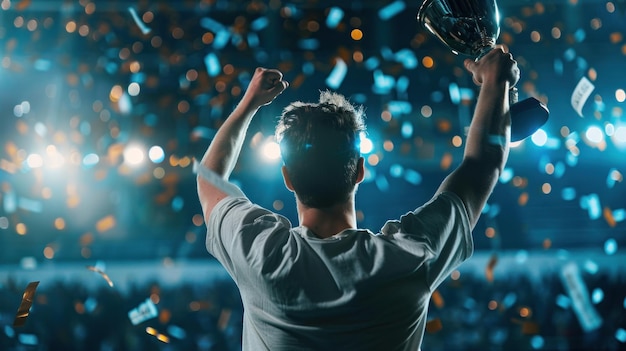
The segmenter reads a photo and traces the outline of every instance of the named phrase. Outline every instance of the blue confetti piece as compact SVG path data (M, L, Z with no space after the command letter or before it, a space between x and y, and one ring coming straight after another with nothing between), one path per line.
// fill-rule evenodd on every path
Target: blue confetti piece
M409 78L405 76L402 76L398 78L396 85L396 91L400 94L406 93L407 90L410 83L410 82Z
M96 154L92 153L89 153L83 157L82 163L85 169L86 168L90 168L94 166L99 163L99 158Z
M613 168L611 168L607 176L606 182L607 186L609 189L613 188L616 183L616 177L614 176L615 172L618 172L617 169Z
M459 87L456 83L453 82L449 84L449 95L452 103L455 104L459 104L461 101L461 93Z
M489 212L490 206L490 204L486 203L483 207L481 211L481 214L485 214Z
M48 60L42 59L38 59L34 62L34 66L35 70L40 71L48 71L51 67L52 65L50 61Z
M439 103L443 101L444 95L441 91L435 91L431 93L431 100L436 103Z
M106 72L110 74L114 74L117 72L118 66L116 63L112 62L108 62L105 66L104 68Z
M353 95L352 96L352 100L357 104L365 104L367 101L367 95L362 93L357 93Z
M145 82L146 78L146 74L142 72L136 72L138 73L133 73L131 76L130 81L133 82L140 84L142 84Z
M395 56L393 52L389 47L385 46L382 46L380 50L382 58L385 60L390 61L395 61Z
M557 179L562 177L564 174L566 169L565 164L561 161L560 161L555 164L554 173L554 175Z
M401 101L393 100L395 101L391 101L387 104L387 108L389 112L393 115L410 114L412 111L412 106L410 102L406 101Z
M577 165L578 161L578 156L577 156L571 152L568 152L566 155L566 163L571 167L573 167Z
M169 325L167 329L167 333L171 336L176 338L180 340L184 340L185 339L187 335L184 329L181 328L175 325Z
M382 71L377 69L373 72L374 80L373 92L377 94L386 94L390 92L394 88L395 84L395 79L391 76L385 75Z
M337 89L342 83L347 73L347 66L345 62L341 58L337 57L335 65L329 76L327 77L325 82L327 86L333 89Z
M626 218L626 209L617 209L612 211L612 216L615 221L618 222L624 221Z
M299 40L298 45L299 48L303 50L314 50L318 49L320 44L318 39L314 38L306 38L308 39L303 39Z
M571 299L565 295L559 294L556 298L556 304L560 307L564 309L568 309L571 305Z
M212 140L216 133L216 131L207 127L203 126L197 126L192 130L191 135L196 138L203 138L208 140Z
M589 259L584 262L583 267L588 273L592 274L592 275L597 273L599 269L599 268L598 264Z
M250 27L253 31L259 31L267 27L269 23L269 19L267 17L263 16L264 17L260 17L251 22Z
M559 149L561 145L561 141L559 139L551 137L548 137L546 140L545 144L542 146L545 148L553 150Z
M254 48L259 46L260 42L259 38L257 34L253 32L249 32L247 36L247 42L249 47Z
M269 57L269 56L267 52L263 50L260 50L255 53L255 57L256 61L260 63L264 63L268 61Z
M507 183L512 180L512 179L514 176L514 172L512 168L507 168L504 168L499 178L500 183L506 184Z
M468 298L464 301L463 305L466 309L473 310L476 306L477 303L476 302L473 298Z
M122 115L127 115L131 113L132 111L132 103L129 95L125 92L121 95L121 96L118 102L118 106L119 110Z
M626 343L626 330L622 328L618 328L615 333L615 337L618 341L622 343ZM626 305L626 298L625 300L625 307Z
M530 341L531 347L534 349L540 349L544 347L545 343L543 337L539 336L540 335L536 335L532 337Z
M371 70L369 71L376 69L380 64L380 62L378 58L373 56L364 61L364 66L367 70Z
M233 45L237 47L238 46L243 42L243 37L239 34L233 34L231 40Z
M35 213L41 213L43 210L43 206L42 202L37 200L21 197L17 200L17 207L23 210L28 211Z
M406 169L404 175L404 179L408 182L414 185L419 185L422 181L423 177L420 173L416 171L411 169Z
M509 292L504 298L502 302L502 303L505 308L509 308L514 305L517 300L517 295L513 292Z
M521 264L525 263L528 259L528 251L524 250L520 250L515 253L515 262Z
M97 306L97 302L95 298L91 297L90 297L86 299L84 303L85 310L89 313L93 312Z
M398 0L399 1L395 1L380 9L378 13L379 18L384 21L389 19L393 17L401 12L406 8L406 4L402 1Z
M608 239L607 239L604 244L604 250L607 255L612 255L616 253L618 248L618 245L616 240L612 238Z
M564 59L569 62L573 61L576 57L576 51L572 48L568 48L564 53Z
M595 220L601 217L602 210L599 198L597 194L594 193L581 197L580 202L580 207L587 210L589 215L590 219Z
M574 39L579 43L584 41L586 37L586 33L582 28L578 28L574 34Z
M218 33L219 32L225 30L225 26L219 22L211 18L207 17L200 19L200 25L204 28L214 33Z
M91 126L89 122L87 121L82 121L79 126L79 130L82 135L89 136L91 133Z
M409 121L405 121L402 123L401 130L401 135L405 138L407 139L412 137L413 133L413 126L411 122Z
M586 60L585 59L581 57L577 57L576 59L577 69L581 70L585 70L588 68L588 64Z
M178 212L181 211L184 205L184 201L182 197L178 196L177 196L172 199L171 205L174 212Z
M390 166L389 172L392 177L397 178L401 177L403 175L404 171L404 167L398 164L394 164Z
M599 303L603 300L604 296L604 293L602 289L600 288L596 288L592 291L591 298L591 299L594 304L598 304Z
M221 70L221 66L218 58L216 54L212 53L210 53L205 56L204 61L207 68L207 72L209 76L214 77L220 74Z
M557 57L554 61L553 66L554 72L558 75L563 75L564 66L562 60L558 58Z
M344 12L341 8L334 6L329 11L328 15L326 19L326 26L330 28L336 28L343 18L344 16Z
M389 189L389 183L387 179L383 175L379 175L375 180L375 183L378 189L382 192L387 192Z
M228 43L230 39L230 32L226 30L222 30L218 32L217 32L214 39L213 43L213 47L217 50L219 50L225 47Z
M557 255L556 255L559 260L566 260L568 259L570 255L568 251L564 249L560 249L557 251Z
M135 23L143 34L145 35L150 33L151 29L148 27L146 25L140 18L135 9L131 7L128 8L128 9Z
M544 173L546 173L546 167L549 163L550 165L550 158L548 155L544 154L539 158L539 163L537 166L539 170L539 172Z
M490 218L494 218L499 215L500 211L500 206L497 204L492 204L490 207L488 214L488 215Z
M312 75L315 71L315 67L313 63L311 62L304 62L302 66L302 72L306 75Z
M398 51L394 56L395 60L403 65L405 69L413 69L417 67L418 65L418 61L413 51L405 48Z
M466 101L473 100L475 94L473 89L467 88L461 88L459 89L460 97L461 101Z

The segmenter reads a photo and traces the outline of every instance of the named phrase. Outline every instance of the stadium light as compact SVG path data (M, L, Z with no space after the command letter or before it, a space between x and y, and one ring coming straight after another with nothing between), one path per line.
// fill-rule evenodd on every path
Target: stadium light
M142 149L140 147L136 146L129 146L123 151L124 161L130 165L138 165L142 163L144 159L144 153Z
M272 162L277 160L281 157L279 144L272 140L267 140L263 145L261 149L261 154L265 160L270 161Z

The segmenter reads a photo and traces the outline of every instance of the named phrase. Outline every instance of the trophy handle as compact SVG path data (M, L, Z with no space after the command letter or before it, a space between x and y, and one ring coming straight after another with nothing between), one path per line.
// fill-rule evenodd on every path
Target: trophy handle
M517 102L517 90L514 86L509 92L509 94L515 94L514 98L510 97L511 135L511 142L515 142L520 141L534 134L539 128L545 124L549 116L549 111L547 107L537 99L533 97L527 98L521 101ZM514 89L516 93L512 93Z

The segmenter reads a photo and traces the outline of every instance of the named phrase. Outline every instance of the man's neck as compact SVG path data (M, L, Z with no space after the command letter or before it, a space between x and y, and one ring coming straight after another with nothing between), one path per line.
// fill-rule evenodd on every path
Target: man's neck
M339 233L344 230L352 228L356 229L356 214L354 206L354 199L352 198L345 203L322 209L316 208L310 208L305 206L296 199L300 225L308 228L319 237L323 238L327 238Z

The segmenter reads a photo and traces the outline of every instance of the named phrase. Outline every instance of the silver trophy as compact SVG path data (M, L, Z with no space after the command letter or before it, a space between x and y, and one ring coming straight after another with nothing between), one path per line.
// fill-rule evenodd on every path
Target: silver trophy
M493 49L500 32L500 16L495 0L426 0L419 9L417 19L424 27L438 38L456 54L463 54L473 57L477 60ZM534 97L517 102L517 88L512 88L510 92L511 136L511 141L520 141L531 135L541 127L547 121L549 113L547 107Z

